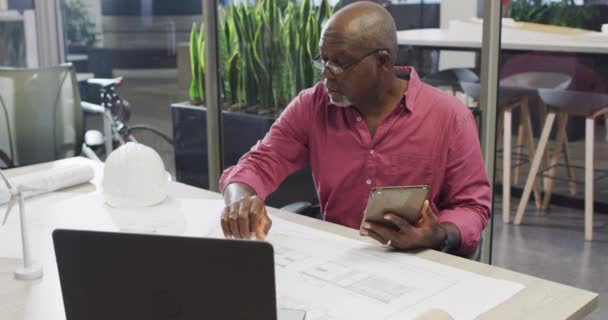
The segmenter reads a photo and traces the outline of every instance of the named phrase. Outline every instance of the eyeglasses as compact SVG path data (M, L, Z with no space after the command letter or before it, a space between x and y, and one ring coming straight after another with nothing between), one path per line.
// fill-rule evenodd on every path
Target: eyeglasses
M387 51L389 50L384 48L380 48L372 51L366 54L360 58L342 67L334 64L328 61L324 62L320 55L319 55L313 59L313 66L322 72L323 72L325 68L328 68L331 73L336 76L341 74L351 67L355 65L363 60L368 57L378 52L383 51Z

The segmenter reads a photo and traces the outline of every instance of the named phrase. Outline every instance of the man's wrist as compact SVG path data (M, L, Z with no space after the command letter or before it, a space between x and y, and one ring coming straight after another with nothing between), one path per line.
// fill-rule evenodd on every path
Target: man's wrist
M433 236L433 240L431 248L435 250L442 250L445 243L445 240L447 236L447 232L444 227L439 224L438 224Z
M460 245L460 233L456 225L450 222L439 223L439 227L443 232L443 242L440 247L439 250L443 252L448 252L457 249Z
M228 184L225 189L223 195L225 202L227 206L240 201L245 198L252 196L257 195L257 194L253 188L247 184L240 182L233 182Z
M439 235L440 233L439 241L439 245L437 246L437 250L444 252L446 252L452 249L453 243L452 238L450 235L449 231L446 227L441 224L438 224L438 229L440 230Z

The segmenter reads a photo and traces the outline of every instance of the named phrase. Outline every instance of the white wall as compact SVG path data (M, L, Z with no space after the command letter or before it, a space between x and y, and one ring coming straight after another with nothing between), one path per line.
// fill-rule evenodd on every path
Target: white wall
M449 20L466 20L478 16L479 0L442 0L440 8L440 28L445 29L449 28ZM475 53L457 52L451 52L443 51L440 53L439 64L439 70L457 67L475 67Z
M7 0L0 0L0 11L5 10L9 9L8 8L8 5Z

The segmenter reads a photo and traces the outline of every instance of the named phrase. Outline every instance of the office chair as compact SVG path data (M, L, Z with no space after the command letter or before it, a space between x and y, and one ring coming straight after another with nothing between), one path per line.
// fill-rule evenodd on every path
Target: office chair
M320 209L320 204L314 204L314 206L311 202L305 201L296 202L282 207L279 209L286 211L299 214L318 219L322 220L322 215Z
M447 87L451 88L452 95L456 95L456 92L461 92L463 91L459 83L465 82L470 83L479 83L480 79L478 75L472 70L468 68L450 68L434 73L428 75L422 78L423 82L430 85L434 87Z
M81 104L76 77L71 64L63 64L55 67L30 69L14 68L0 68L0 116L0 149L5 151L9 165L20 166L50 161L80 155L83 142Z

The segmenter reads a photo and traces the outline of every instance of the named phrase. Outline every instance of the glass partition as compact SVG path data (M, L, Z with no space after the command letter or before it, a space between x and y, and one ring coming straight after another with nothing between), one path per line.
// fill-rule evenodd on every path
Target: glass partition
M606 180L606 116L602 114L608 103L607 87L608 37L608 6L605 1L545 1L511 0L503 11L501 60L500 73L497 134L498 151L497 158L493 263L513 270L556 281L602 294L607 290L600 275L608 271L600 258L605 256L607 235L605 227L607 207ZM608 314L601 306L589 318L602 319Z
M82 84L91 78L113 78L122 77L122 81L117 88L117 92L124 102L125 110L114 112L114 116L132 130L131 134L136 140L153 148L160 154L168 171L176 175L174 149L167 139L173 139L172 104L188 101L188 92L191 80L189 43L192 26L199 26L202 21L202 2L198 0L180 0L171 2L156 0L63 0L64 26L67 50L67 61L73 63ZM99 86L83 84L81 92L83 100L99 104ZM86 128L102 131L102 116L86 116Z

